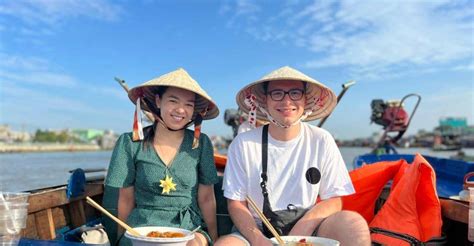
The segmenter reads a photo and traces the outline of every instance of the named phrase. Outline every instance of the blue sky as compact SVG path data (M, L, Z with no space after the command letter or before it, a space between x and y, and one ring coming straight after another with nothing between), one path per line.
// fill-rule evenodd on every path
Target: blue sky
M467 117L469 125L474 123L474 3L470 1L283 1L148 1L54 0L6 0L0 3L0 124L8 124L15 130L74 128L111 129L120 133L131 129L134 108L123 90L114 80L115 75L126 80L131 87L183 66L218 103L222 114L216 119L204 123L204 131L210 135L231 135L231 129L223 123L224 109L236 107L235 95L240 88L279 67L289 65L298 69L329 86L338 94L343 83L352 80L358 81L346 94L324 126L338 138L345 139L368 136L382 128L370 123L370 103L372 99L399 99L410 92L422 95L422 101L407 134L413 134L420 129L433 130L441 116ZM406 107L410 111L415 101L408 101Z

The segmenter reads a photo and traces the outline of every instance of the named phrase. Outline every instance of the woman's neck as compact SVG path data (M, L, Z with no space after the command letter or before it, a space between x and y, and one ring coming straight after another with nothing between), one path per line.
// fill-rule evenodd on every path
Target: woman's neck
M272 123L270 123L269 128L269 133L271 136L273 138L280 141L288 141L293 139L297 137L300 132L301 128L301 123L293 125L287 128L280 127Z
M154 137L154 142L155 144L172 143L181 142L184 136L185 131L184 129L175 131L170 130L165 126L161 123L157 123L156 131Z

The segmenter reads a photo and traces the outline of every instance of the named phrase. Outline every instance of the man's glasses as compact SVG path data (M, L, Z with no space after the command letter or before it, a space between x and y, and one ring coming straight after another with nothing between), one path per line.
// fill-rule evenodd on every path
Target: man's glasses
M276 89L274 90L268 92L268 93L273 101L282 101L284 98L286 94L288 94L290 99L294 101L298 101L298 100L302 99L302 98L304 94L304 90L300 89L290 89L289 91L285 91L281 89Z

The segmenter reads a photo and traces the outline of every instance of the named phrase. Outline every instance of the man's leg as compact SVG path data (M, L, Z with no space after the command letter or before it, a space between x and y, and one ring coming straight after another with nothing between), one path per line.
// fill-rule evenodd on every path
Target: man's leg
M234 232L230 234L219 238L214 245L217 246L226 246L230 245L241 246L250 246L250 243L238 232Z
M364 218L359 214L355 212L349 211L340 211L328 217L323 221L319 227L317 232L317 236L329 238L337 240L343 245L359 245L361 246L366 245L370 245L371 241L370 236L370 232L367 224Z

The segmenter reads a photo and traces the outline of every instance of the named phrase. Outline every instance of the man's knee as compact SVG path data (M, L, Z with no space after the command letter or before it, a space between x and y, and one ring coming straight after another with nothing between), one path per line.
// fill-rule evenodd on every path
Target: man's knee
M349 211L341 211L328 217L322 224L318 232L318 236L326 237L335 239L341 241L341 245L343 242L350 243L346 245L357 245L351 243L360 243L360 245L367 245L370 241L370 232L367 223L363 217L359 214L355 212Z
M367 223L363 217L358 213L351 211L345 211L345 210L337 213L333 215L334 217L335 218L331 218L337 226L349 232L356 232L358 231L365 232L369 233L369 229Z
M214 245L217 246L225 246L232 245L241 246L245 246L249 245L247 242L242 240L239 236L235 236L231 234L219 238L215 243Z

